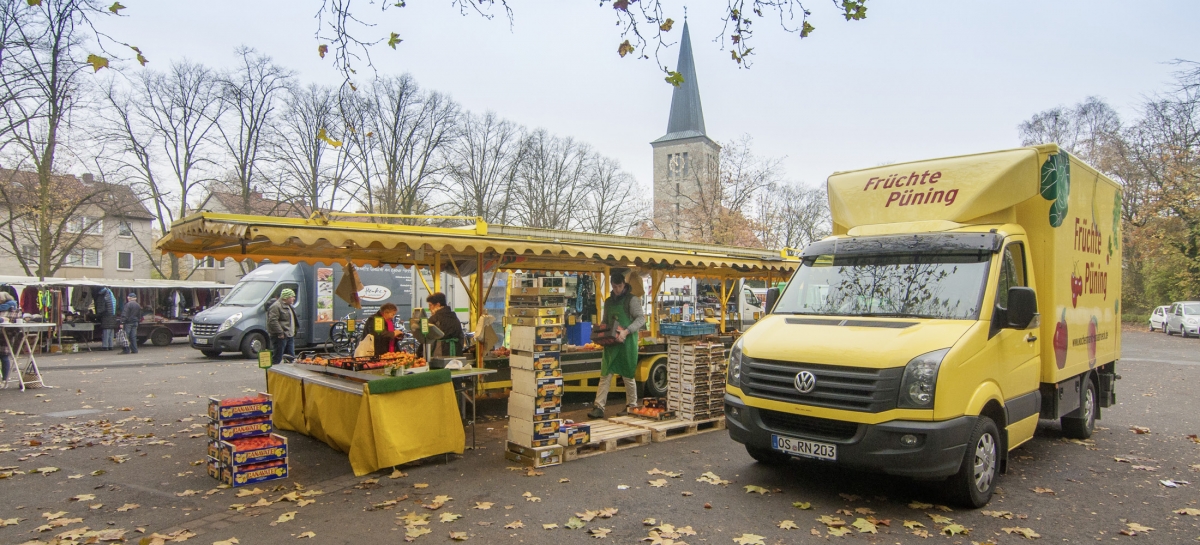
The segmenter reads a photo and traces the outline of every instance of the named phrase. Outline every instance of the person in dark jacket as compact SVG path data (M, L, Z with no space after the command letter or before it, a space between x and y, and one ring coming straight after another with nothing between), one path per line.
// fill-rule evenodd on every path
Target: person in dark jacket
M136 293L130 292L127 296L126 302L122 309L120 321L122 330L128 341L127 345L120 354L138 353L137 334L138 327L142 318L142 308L138 302Z
M10 344L16 345L19 340L18 336L22 333L18 331L10 332L6 329L0 332L0 335L8 335L8 340L0 338L0 375L2 379L1 385L6 384L9 378L11 368L15 368L13 357L9 349ZM0 322L7 323L15 323L17 319L21 317L20 309L16 301L11 294L5 291L0 291Z
M374 339L374 355L379 356L383 354L396 351L397 337L394 318L398 310L397 305L390 303L386 303L380 307L377 313L368 318L366 324L366 332L372 335Z
M94 303L101 333L102 350L109 351L113 348L114 331L118 329L118 323L115 311L115 298L110 289L106 287L100 287L93 296Z
M298 324L293 305L296 299L294 290L285 288L281 291L278 299L267 310L267 329L272 341L273 348L271 353L272 365L281 364L284 354L294 357L294 338Z
M443 332L443 337L434 344L433 356L440 357L461 356L465 349L465 338L462 326L456 313L447 304L447 299L444 293L438 292L428 296L426 300L431 312L429 323L438 327Z

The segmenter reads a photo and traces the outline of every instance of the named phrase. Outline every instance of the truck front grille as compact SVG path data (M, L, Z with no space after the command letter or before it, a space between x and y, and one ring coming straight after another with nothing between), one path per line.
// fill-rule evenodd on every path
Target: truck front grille
M760 409L759 413L764 426L768 429L778 433L797 436L804 438L811 438L835 440L849 440L855 436L860 426L856 423L832 420Z
M219 326L218 324L201 324L192 322L191 330L194 336L209 337L216 334Z
M864 368L743 358L741 383L742 391L751 396L785 402L821 407L874 413L896 408L897 396L904 368L870 369ZM795 386L796 375L807 370L817 378L815 388L810 393L800 393Z

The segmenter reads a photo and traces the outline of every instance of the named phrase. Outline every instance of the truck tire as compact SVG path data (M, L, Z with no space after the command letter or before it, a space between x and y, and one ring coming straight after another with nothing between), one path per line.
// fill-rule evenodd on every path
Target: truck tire
M1062 430L1064 437L1076 439L1085 439L1090 438L1094 431L1097 411L1098 398L1094 384L1091 380L1085 379L1085 386L1081 394L1081 403L1079 408L1060 419Z
M643 384L643 398L662 398L667 396L668 382L668 374L667 363L665 359L660 359L652 364L647 375L647 379Z
M221 351L217 350L201 350L201 352L205 357L212 358L220 357Z
M789 455L767 448L758 447L747 444L746 447L747 453L758 462L767 465L781 465L787 463L791 458Z
M264 334L260 332L251 332L244 337L241 346L241 351L244 357L248 359L253 359L257 358L259 352L263 350L268 349L267 340Z
M161 327L151 331L149 338L151 343L155 346L167 346L171 344L173 337L173 333L167 328Z
M973 509L983 507L989 502L995 488L999 473L1001 449L1000 435L997 426L991 418L981 415L971 433L959 472L950 478L947 484L951 498L956 502Z

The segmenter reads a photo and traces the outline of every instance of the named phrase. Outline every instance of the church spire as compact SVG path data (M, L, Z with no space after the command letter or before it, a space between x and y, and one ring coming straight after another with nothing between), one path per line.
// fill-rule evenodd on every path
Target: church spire
M683 82L673 90L667 134L655 141L660 142L685 138L706 136L705 128L688 24L685 18L676 71L683 77Z

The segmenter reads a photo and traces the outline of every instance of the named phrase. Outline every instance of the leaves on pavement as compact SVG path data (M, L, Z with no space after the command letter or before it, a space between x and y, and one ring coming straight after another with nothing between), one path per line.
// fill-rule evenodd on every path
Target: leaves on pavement
M711 472L706 472L696 479L697 482L703 482L715 485L726 485L730 484L730 481L724 480L714 473L710 471Z
M524 524L519 520L517 520L504 526L505 529L514 529L525 528Z
M799 529L799 526L792 520L782 520L777 526L781 529L791 530L794 529Z
M765 545L764 536L761 536L753 534L742 534L741 536L733 538L733 541L739 545Z
M747 485L743 487L747 493L757 493L763 495L770 493L769 489L760 486L752 485Z
M1008 527L1001 530L1010 535L1014 534L1019 535L1027 539L1036 539L1042 536L1031 528L1023 527Z

